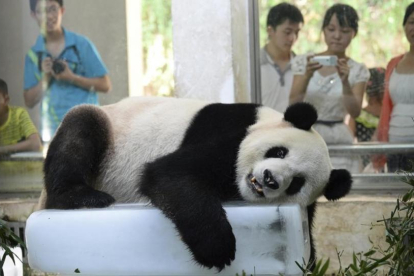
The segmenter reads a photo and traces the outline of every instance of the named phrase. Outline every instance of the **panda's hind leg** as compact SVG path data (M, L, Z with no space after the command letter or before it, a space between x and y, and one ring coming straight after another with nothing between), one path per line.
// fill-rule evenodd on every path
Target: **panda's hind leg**
M71 110L65 117L49 147L44 166L45 186L47 192L46 209L71 209L84 208L105 207L111 204L116 200L110 195L93 188L94 183L100 171L100 167L103 159L110 149L112 142L112 138L110 125L108 117L102 110L97 107L89 105L82 105Z

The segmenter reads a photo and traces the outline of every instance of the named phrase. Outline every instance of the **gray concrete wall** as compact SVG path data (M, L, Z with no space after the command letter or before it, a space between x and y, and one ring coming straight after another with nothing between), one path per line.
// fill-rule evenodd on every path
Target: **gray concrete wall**
M63 24L66 28L87 36L93 41L108 68L110 77L114 88L108 95L100 94L101 104L113 103L128 96L128 71L126 35L126 13L125 0L71 0L65 2L66 12L64 16ZM23 81L24 59L25 54L34 43L39 32L39 28L30 15L29 0L0 0L0 77L8 83L9 87L12 105L24 106L23 91ZM37 126L39 124L38 115L38 107L34 107L28 110Z
M33 44L39 31L37 26L30 15L30 10L28 1L0 0L0 73L0 77L8 83L11 100L12 105L24 106L23 91L23 81L24 57L31 44ZM38 123L38 108L33 108L30 112L37 125Z
M112 91L108 94L100 94L100 100L101 104L106 104L116 102L123 98L128 97L128 67L127 50L126 27L126 13L125 0L70 0L64 2L66 7L66 12L63 23L65 27L71 30L87 36L96 46L109 71L109 75L113 85Z

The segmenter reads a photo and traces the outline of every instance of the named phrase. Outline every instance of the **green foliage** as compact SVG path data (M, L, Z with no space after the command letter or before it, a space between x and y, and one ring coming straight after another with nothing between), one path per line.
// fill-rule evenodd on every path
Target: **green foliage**
M330 260L329 259L325 262L322 261L324 260L319 260L315 267L313 271L310 271L311 264L308 264L303 267L297 262L295 262L299 267L302 271L304 276L324 276L329 267Z
M174 87L173 70L172 26L171 9L171 0L141 0L142 6L142 30L144 77L144 93L147 95L154 95L171 96Z
M386 241L388 246L385 250L378 246L373 245L372 249L367 252L353 253L353 263L344 268L342 267L341 260L342 252L337 252L340 267L336 275L343 276L374 276L378 275L397 276L403 276L414 275L414 200L414 173L402 172L403 176L402 181L411 186L409 191L397 199L395 208L391 213L389 218L377 221L386 227ZM329 259L324 264L321 259L316 266L316 268L312 273L309 268L310 264L306 266L297 264L305 275L319 276L323 276L329 266Z
M15 262L15 257L16 257L21 261L12 251L11 248L15 247L19 245L25 248L25 244L24 243L17 235L12 232L10 228L6 225L6 222L0 219L0 247L5 251L3 255L0 260L0 276L4 276L3 266L7 257L10 257L12 260L14 264Z
M243 270L241 276L254 276L252 274L248 275L249 274L245 274L247 273ZM240 276L237 272L236 275L236 276Z
M351 44L348 49L348 55L357 61L365 63L369 67L386 67L388 61L393 57L408 51L409 47L405 37L402 25L405 9L412 1L410 0L342 0L344 1L330 0L326 1L318 0L309 1L303 0L295 0L287 2L297 5L303 14L305 23L299 35L299 38L294 47L294 51L299 54L311 52L316 53L326 50L321 29L323 18L326 10L335 3L342 3L351 5L356 9L360 18L359 23L359 30L357 35ZM275 5L283 1L269 0L261 0L259 9L260 15L260 39L261 45L265 44L267 39L266 28L266 19L268 10Z

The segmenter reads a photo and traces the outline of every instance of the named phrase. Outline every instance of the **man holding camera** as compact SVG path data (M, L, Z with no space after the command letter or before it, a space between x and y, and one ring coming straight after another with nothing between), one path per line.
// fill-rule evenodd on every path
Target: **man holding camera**
M93 44L88 38L62 28L62 18L65 11L62 0L30 0L31 15L39 25L41 32L36 41L25 57L24 86L25 91L24 95L25 103L28 107L33 107L41 101L42 127L42 139L47 142L51 139L64 116L71 108L79 104L98 104L98 97L96 92L107 92L111 89L111 85L107 70L98 52Z

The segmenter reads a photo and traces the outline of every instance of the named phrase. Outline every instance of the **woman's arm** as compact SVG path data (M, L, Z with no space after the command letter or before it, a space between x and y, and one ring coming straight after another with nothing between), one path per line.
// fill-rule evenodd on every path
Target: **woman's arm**
M384 86L384 94L381 111L380 120L377 129L377 137L378 141L384 142L388 142L388 138L389 125L392 112L393 108L393 103L391 97L390 98L389 84L392 72L398 63L402 58L401 56L391 60L388 64L385 75Z
M347 63L347 60L343 58L338 60L337 70L340 78L342 82L343 90L342 92L344 104L347 111L352 118L357 118L361 112L363 96L366 88L366 81L357 83L351 87L348 77L350 72L350 68Z
M25 140L12 145L0 146L0 155L3 154L9 154L18 152L33 151L40 151L41 147L40 137L38 133L35 133L31 135Z
M384 95L382 105L380 118L378 126L373 136L372 135L372 140L382 142L389 142L389 125L392 112L393 108L393 104L392 100L390 96L389 87L389 83L392 72L398 63L404 55L394 58L388 63L385 74L384 87ZM387 160L385 155L373 155L371 159L374 167L378 170L382 170Z
M353 135L355 141L356 139L357 141L357 136L356 123L355 119L351 117L349 120L348 125L348 126L350 129Z
M311 62L310 59L314 56L312 55L307 57L307 61L305 73L302 75L294 75L293 81L290 94L289 101L290 104L303 101L304 97L305 97L308 84L313 75L315 71L323 67L317 62Z
M307 87L309 83L310 79L310 77L306 75L295 75L293 79L289 100L290 105L291 104L303 101L306 93Z
M358 117L361 111L364 92L366 88L366 82L362 82L355 84L352 88L348 80L346 80L343 84L343 98L344 104L346 109L350 115L354 119Z

